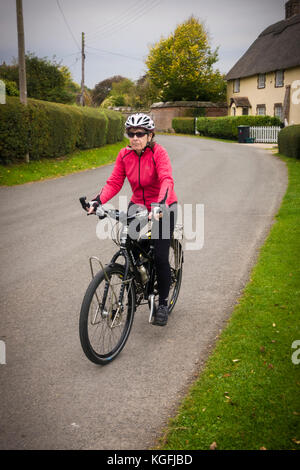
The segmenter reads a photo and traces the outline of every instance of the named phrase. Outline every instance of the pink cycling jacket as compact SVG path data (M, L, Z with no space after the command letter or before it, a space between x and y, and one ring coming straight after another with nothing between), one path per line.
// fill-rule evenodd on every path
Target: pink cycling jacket
M100 193L100 198L101 204L104 204L115 196L122 188L126 176L131 186L133 193L131 200L134 204L140 204L146 206L149 211L151 210L151 203L164 203L169 206L178 200L174 191L174 183L172 175L172 169L169 157L167 152L160 144L155 144L153 148L147 147L140 156L133 150L129 147L123 148L119 153L112 173Z

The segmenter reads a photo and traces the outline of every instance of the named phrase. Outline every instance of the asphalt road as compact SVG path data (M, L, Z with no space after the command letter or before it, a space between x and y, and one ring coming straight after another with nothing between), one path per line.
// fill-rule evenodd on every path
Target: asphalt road
M143 306L137 311L132 331L124 349L115 361L105 367L97 366L87 360L81 349L78 334L78 319L82 298L90 279L88 257L95 254L107 263L117 247L109 240L100 242L96 235L96 217L86 217L77 200L82 195L93 196L102 186L112 170L112 165L52 180L8 188L0 188L1 252L0 293L0 339L6 347L6 364L0 364L0 449L145 449L152 445L169 416L173 413L188 385L204 362L226 322L255 262L258 251L269 230L286 189L287 173L284 163L266 151L246 146L185 137L158 136L157 140L166 147L171 157L176 191L181 204L204 204L204 244L202 250L186 251L181 295L167 326L163 328L149 325L147 308ZM127 183L120 194L131 195Z

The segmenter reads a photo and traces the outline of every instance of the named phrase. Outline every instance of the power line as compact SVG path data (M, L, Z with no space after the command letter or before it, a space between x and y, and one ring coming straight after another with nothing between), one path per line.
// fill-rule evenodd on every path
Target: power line
M81 49L76 39L76 38L73 33L67 21L63 11L59 3L59 0L56 0L57 5L63 17L65 23L71 35L79 50Z
M119 20L124 18L124 16L128 16L129 11L131 16L137 12L134 10L138 10L148 2L148 0L137 1L131 8L127 6L125 10L121 12L118 16L114 17L103 25L100 25L96 30L91 32L92 33L87 33L87 36L90 37L102 33L102 31L114 25L118 24Z
M81 51L78 51L73 53L67 54L61 57L61 59L63 59L67 57L74 56L72 55L77 55L81 53Z
M126 55L121 53L114 52L100 49L89 46L85 46L89 49L92 49L96 51L98 51L102 53L119 56L125 58L134 60L144 62L143 59L131 56ZM89 51L89 53L94 53Z
M144 5L140 10L136 11L136 13L134 16L130 15L130 20L129 22L127 16L122 18L122 20L123 21L114 23L106 30L101 31L101 32L92 38L92 42L93 42L102 38L105 37L118 33L123 29L129 26L135 22L147 13L152 9L159 5L160 2L161 4L161 0L157 2L152 4L151 7Z
M80 59L79 57L77 58L76 58L75 62L74 62L70 65L68 67L69 69L72 68L77 65L77 64Z
M132 19L128 22L124 16L121 22L122 23L113 23L107 31L103 31L105 30L99 32L100 36L98 36L98 33L96 34L97 38L92 38L92 42L105 36L106 37L120 31L122 29L126 28L135 22L151 10L155 8L160 4L162 0L155 0L150 6L148 2L148 8L145 4L139 11L136 11L136 15L132 17L132 14L130 14L131 18Z

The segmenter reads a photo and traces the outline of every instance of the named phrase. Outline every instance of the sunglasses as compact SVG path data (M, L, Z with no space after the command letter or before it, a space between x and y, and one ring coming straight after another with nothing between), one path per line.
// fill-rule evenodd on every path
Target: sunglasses
M145 132L135 132L137 133L131 132L127 132L128 137L130 138L134 138L135 135L137 138L141 138L145 136L145 135L149 133Z

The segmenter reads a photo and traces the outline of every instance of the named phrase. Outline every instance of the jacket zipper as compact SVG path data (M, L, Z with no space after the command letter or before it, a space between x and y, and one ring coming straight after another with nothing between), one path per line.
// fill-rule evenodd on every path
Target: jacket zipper
M144 193L144 189L141 184L140 177L140 164L142 155L140 155L139 158L139 185L142 190L143 194L144 207L145 205L146 207L146 203Z

